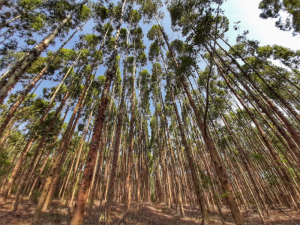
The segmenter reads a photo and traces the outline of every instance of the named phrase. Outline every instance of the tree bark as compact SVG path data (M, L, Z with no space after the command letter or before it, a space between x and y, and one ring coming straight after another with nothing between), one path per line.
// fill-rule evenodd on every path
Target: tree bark
M84 0L82 3L78 4L78 6L71 12L70 12L64 20L46 37L28 53L20 60L13 66L10 69L4 76L1 80L0 83L0 104L2 104L4 100L15 85L24 73L30 66L49 45L55 38L66 24L72 19L73 14L75 14L82 6L88 2L88 0Z

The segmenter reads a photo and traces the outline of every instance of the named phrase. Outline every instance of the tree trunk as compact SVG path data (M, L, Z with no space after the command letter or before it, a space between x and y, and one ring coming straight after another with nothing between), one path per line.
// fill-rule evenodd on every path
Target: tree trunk
M31 147L35 140L34 138L30 138L27 142L27 143L23 149L21 154L12 172L9 180L7 184L6 183L6 188L4 192L3 202L6 202L8 197L9 197L11 189L15 181L16 177L19 172L21 168L21 166L26 158L27 153L30 151Z
M129 209L131 205L131 201L132 197L131 198L132 180L130 178L133 162L133 148L134 142L133 138L134 134L134 127L136 118L135 117L135 96L136 98L135 89L135 78L136 80L135 73L136 64L135 45L135 41L134 44L134 53L133 72L133 76L132 74L133 82L133 88L131 98L131 116L130 123L129 142L128 157L127 174L126 178L125 185L126 210L128 210Z
M3 146L5 140L7 140L7 138L10 134L10 132L14 125L17 120L15 119L11 121L10 121L9 125L6 127L3 129L2 134L0 133L0 137L1 137L5 129L6 128L7 131L1 139L0 142L0 146ZM0 127L0 132L1 132L1 128Z
M185 81L184 75L181 75L180 80L186 94L195 114L199 128L202 134L206 146L210 153L211 158L214 163L215 169L217 173L219 180L224 191L227 193L225 199L229 204L233 218L238 225L244 225L244 219L236 202L233 196L232 192L232 188L228 180L228 176L226 171L222 164L220 156L216 149L212 140L208 134L208 129L204 125L203 120L202 120L198 109L190 93L188 86ZM160 28L166 44L175 64L176 68L178 68L178 64L174 54L166 36L160 25L159 26Z
M82 3L78 4L78 6L70 13L68 15L54 30L37 45L35 47L13 66L10 69L1 80L0 83L0 104L2 104L4 100L7 96L8 94L18 81L24 73L30 66L48 46L55 38L66 24L72 19L73 14L75 14L82 6L88 2L88 0L84 0Z
M196 172L194 161L192 157L191 149L190 148L187 142L183 128L180 118L175 100L173 93L171 93L171 96L174 110L176 115L178 127L180 131L183 145L184 145L185 150L191 172L193 182L196 194L201 212L202 212L203 221L205 221L207 212L204 202L205 200L203 195L202 188L200 187ZM202 221L203 225L205 222L203 223Z
M123 77L123 82L121 98L118 115L117 129L115 141L115 146L113 152L113 159L111 171L110 180L109 184L108 191L107 201L105 206L106 216L106 220L110 225L111 215L111 210L114 194L115 193L114 189L116 189L115 184L116 171L118 167L118 163L119 155L121 140L121 135L123 124L123 115L125 99L126 83L127 81L126 74L125 72L125 77Z

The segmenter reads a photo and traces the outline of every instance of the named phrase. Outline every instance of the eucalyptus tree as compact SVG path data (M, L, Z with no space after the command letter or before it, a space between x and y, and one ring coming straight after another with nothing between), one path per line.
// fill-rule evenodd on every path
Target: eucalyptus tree
M295 200L297 204L299 198L298 195L299 195L297 189L294 185L295 185L290 175L286 169L285 169L280 160L278 154L276 154L276 152L273 146L272 146L265 133L261 127L257 122L256 125L257 126L259 130L261 135L262 135L263 139L267 146L269 151L275 162L281 168L281 172L283 175L283 177L284 183L285 181L288 186L287 186L293 194L295 197L296 195ZM263 111L266 112L266 110ZM279 170L278 173L280 173Z
M180 128L181 132L182 140L186 150L187 150L187 156L189 160L189 164L191 168L192 175L196 193L197 193L198 203L199 201L200 208L203 214L203 222L205 222L206 213L206 209L204 203L204 199L203 195L200 190L199 182L197 180L197 176L195 172L194 163L191 157L192 157L191 152L185 137L183 127L181 124L180 118L177 115L177 122ZM179 71L179 65L178 67L177 61L169 43L166 35L163 30L163 28L159 25L154 25L149 31L147 36L152 40L154 40L161 45L167 44L168 49L171 56L173 60L173 67L175 67L177 71L178 69ZM174 94L171 94L174 110L178 112L177 107L175 101ZM183 75L180 75L185 88L185 90L189 95L189 91L187 85L184 80ZM151 18L153 12L149 11L144 12L149 14L147 15ZM198 110L195 105L195 104L191 98L191 104L194 104L196 110ZM156 49L156 51L160 51L157 45ZM170 85L170 79L167 84L168 85ZM172 93L174 91L172 88L170 92ZM202 124L203 125L203 121L200 121ZM167 74L167 68L165 68ZM201 130L204 131L206 134L205 130ZM211 141L208 142L211 143Z
M3 10L6 11L5 16L2 16L1 26L0 29L4 27L6 27L11 23L18 19L22 16L26 15L29 12L35 9L43 4L43 1L37 1L29 2L23 1L18 4L14 3L6 5L5 6L10 8L10 10L13 8L17 11L16 12Z
M32 200L38 197L38 203L33 218L33 224L38 224L43 211L47 211L56 195L72 214L71 224L83 224L85 211L90 214L99 199L99 212L104 209L106 222L110 223L115 218L112 212L113 202L124 204L125 216L133 206L152 202L161 203L176 211L182 218L187 215L186 206L197 209L202 213L202 225L208 223L209 215L217 209L222 222L226 224L225 209L229 209L236 224L245 224L241 211L247 212L252 207L256 208L261 220L265 224L274 207L286 206L298 210L300 203L299 180L300 134L299 99L299 52L280 46L260 46L258 41L247 40L247 31L238 36L233 46L224 38L230 24L221 8L223 0L202 1L188 0L163 1L159 0L132 1L122 0L115 4L108 1L88 1L60 0L55 2L46 0L1 1L0 6L0 45L0 68L1 72L0 89L3 93L0 111L0 189L6 201L11 191L16 190L11 210L16 211L24 196L30 196ZM170 40L168 28L162 26L166 6L170 14L172 32L180 33L177 39ZM268 10L273 3L279 4L276 13L295 2L261 1L263 10ZM54 31L36 45L35 35L43 37ZM143 42L145 29L151 43ZM45 80L42 85L54 83L41 91L40 85ZM55 45L50 51L45 51L49 44ZM288 29L295 28L295 24L290 23ZM292 9L293 17L298 9ZM150 74L146 69L152 65ZM152 26L142 25L141 21Z
M14 117L7 126L1 138L0 143L2 147L5 141L6 141L10 134L10 132L14 127L15 125L22 124L30 123L32 118L30 114L31 111L29 110L31 105L32 105L34 100L37 96L37 95L33 93L28 95L27 95L23 104L21 108L15 113ZM4 123L4 121L10 109L7 104L13 104L17 101L18 95L14 94L12 94L9 98L6 105L2 105L1 109L0 118L1 123Z
M289 0L285 1L277 0L262 0L259 4L259 9L263 10L262 11L260 15L260 17L264 19L273 18L280 18L276 21L275 25L281 30L285 31L289 31L293 30L293 35L297 35L300 31L300 25L299 13L300 3L296 1ZM289 14L289 16L283 22L281 14L283 12L285 12Z
M33 115L32 113L34 108L33 106L37 96L36 94L29 94L26 98L23 106L22 109L17 112L14 119L10 122L6 130L6 131L2 137L0 143L2 147L3 148L0 149L5 150L5 142L7 142L10 137L12 131L12 133L16 132L16 130L15 130L19 125L24 124L31 123L33 120ZM7 105L3 105L1 108L0 119L1 123L5 118L6 114L9 109ZM17 99L18 96L17 96L13 94L13 95L10 96L8 100L8 104L14 104Z
M29 152L33 144L38 133L33 130L31 130L31 127L35 126L37 123L38 118L40 118L40 116L44 116L44 110L47 108L48 102L43 99L39 98L37 98L32 104L31 108L35 109L36 110L32 112L31 116L31 123L27 123L27 127L29 130L28 134L26 135L27 137L25 141L25 145L24 145L20 155L15 165L12 170L11 175L9 179L6 184L6 187L4 191L4 201L7 201L8 196L10 195L11 189L15 181L16 177L19 173L21 169L21 167L24 162L26 158L27 153Z
M115 191L117 188L115 185L116 179L116 175L119 162L120 145L121 145L122 138L123 124L124 110L126 87L127 77L125 72L127 68L124 69L123 77L122 92L121 91L120 102L118 107L116 131L114 143L114 148L112 153L112 166L110 172L110 179L108 187L107 200L106 204L105 205L106 216L106 220L109 224L111 220L111 209ZM127 65L124 66L127 67Z
M116 128L117 129L115 141L115 146L113 152L113 156L112 167L110 171L110 179L107 196L107 201L105 206L106 214L106 221L110 222L111 215L111 207L114 195L115 181L116 171L118 167L119 154L121 142L121 134L123 127L123 119L124 115L123 115L125 100L126 89L128 85L128 81L127 74L130 70L129 64L132 63L132 57L128 57L130 50L131 44L130 46L129 38L131 38L132 34L130 36L131 30L127 31L123 28L121 32L120 38L124 41L120 44L124 49L120 48L121 52L123 50L126 55L124 60L123 79L121 98L120 103L118 107L118 120ZM140 15L136 10L132 10L130 5L127 10L129 11L125 15L125 21L128 22L129 30L132 25L136 25L140 19ZM135 40L132 41L135 43ZM134 52L135 54L135 49Z
M130 125L129 138L128 143L129 141L128 158L127 171L125 192L126 198L126 205L127 209L131 206L131 182L130 177L132 165L133 147L134 131L135 119L136 121L135 114L135 110L136 94L135 90L136 76L136 67L139 66L139 67L144 66L147 60L144 52L145 46L142 41L143 33L142 29L140 27L136 27L130 31L132 36L131 47L133 51L133 56L128 59L129 63L130 63L130 67L129 71L132 75L130 79L131 87L130 86L131 100L131 108Z
M49 111L50 111L53 106L53 104L52 104L55 99L57 95L58 91L60 91L59 87L61 87L61 86L63 82L61 82L61 83L57 89L55 91L48 104L48 106L44 109L44 113L42 117L39 120L40 123L43 123L45 120ZM15 167L15 172L13 176L12 176L7 184L7 188L4 196L8 196L10 191L11 186L13 183L15 178L14 177L18 172L20 168L19 165L23 162L24 158L20 157L18 160L18 162ZM30 149L32 145L36 140L38 136L35 132L31 132L29 135L30 138L28 140L22 151L22 154L27 154ZM65 59L66 60L70 59L70 57L74 56L74 51L70 51L66 49L64 52L69 54L62 55ZM35 160L39 153L40 148L38 148L33 158L34 158ZM50 123L50 125L48 128L49 132L50 131L54 123ZM54 117L53 121L55 121L57 116L60 111L57 111L56 115ZM44 141L47 136L47 132L43 136ZM61 108L58 110L61 110L64 104L64 103L58 108ZM63 102L65 102L67 97L67 92L65 96L66 97ZM68 73L71 71L69 70L70 71L66 73ZM36 123L37 121L33 122ZM29 175L29 173L26 174Z
M194 37L193 41L195 45L202 45L207 43L207 39L212 37L213 33L222 33L226 32L227 28L226 20L221 20L220 27L217 24L217 19L215 22L211 19L214 11L216 11L208 5L204 3L188 2L189 3L181 4L176 3L170 5L169 9L171 13L173 26L177 26L182 27L183 35L189 35L190 40ZM233 197L232 192L232 188L230 184L226 182L227 176L225 168L221 166L222 162L220 157L212 141L207 134L207 129L202 126L206 124L201 120L199 112L194 103L188 92L189 92L185 83L183 75L181 77L181 81L193 109L196 114L198 124L204 139L213 161L218 163L215 163L215 168L221 183L223 190L230 194L225 198L229 202L233 217L238 224L243 224L244 222L241 214L236 202ZM179 13L183 12L188 9L192 12L197 8L194 14L193 13L189 15L182 13L180 16ZM197 15L193 21L191 15ZM219 19L218 12L220 11L217 11L217 16L214 18ZM180 18L184 18L187 20L180 20ZM194 35L196 34L192 32L196 32L200 35ZM202 11L198 11L199 7ZM218 167L217 164L221 164Z
M163 114L165 118L165 110L164 106L162 102L161 93L161 84L163 77L162 69L159 63L157 63L162 53L160 48L163 43L159 43L158 35L156 41L150 45L149 55L149 59L153 62L157 62L152 64L152 68L151 83L150 88L152 95L152 100L155 107L155 118L157 122L156 127L156 133L158 140L158 153L159 159L162 169L163 174L162 175L164 182L168 204L170 207L172 203L172 199L170 187L171 187L170 170L167 162L164 162L163 158L165 158L167 150L171 147L169 142L169 148L165 149L165 142L161 142L159 138L160 133L165 130L165 123L164 118L160 117L160 121L158 115ZM153 37L149 37L157 32L156 26L153 26L149 31L147 35L148 38L153 39ZM163 127L162 130L158 128ZM156 173L156 174L158 178L158 173Z
M30 129L34 132L40 137L35 138L38 139L44 135L47 134L48 138L48 141L53 141L54 137L60 132L60 128L64 121L65 120L61 118L57 118L57 113L53 111L48 114L46 119L42 123L36 124ZM43 154L45 150L40 151L40 146L37 146L30 163L29 163L27 168L24 168L26 171L23 175L20 182L19 183L14 201L12 205L12 210L15 211L17 210L19 203L19 199L25 189L28 179L34 170L34 166L38 163L38 156ZM43 127L48 127L48 129L44 131ZM34 131L37 130L37 132Z
M226 87L218 78L216 73L211 77L211 81L210 83L211 87L211 91L209 94L209 96L213 102L213 109L210 110L210 121L218 121L218 114L224 122L226 128L229 133L230 138L233 142L233 145L236 146L237 152L239 152L240 156L239 158L243 161L243 166L244 164L247 171L251 181L259 198L259 199L266 210L268 214L269 212L268 208L260 190L257 185L260 182L257 182L256 177L253 173L253 166L251 162L247 160L247 154L244 147L236 139L240 137L235 135L228 125L227 120L223 113L226 112L226 107L225 102L221 102L221 98L229 98L231 96L225 97L227 92L221 89L226 88ZM201 88L205 87L206 81L204 80L208 79L208 69L207 69L199 74L198 83ZM262 214L258 204L257 203L258 211L264 223L264 218ZM233 112L229 112L229 116L233 114Z
M74 156L77 156L77 161L76 165L74 169L73 180L75 179L77 171L78 163L80 157L82 153L83 144L85 143L85 138L87 134L91 120L95 113L94 109L99 100L98 97L102 89L105 80L103 76L99 76L98 78L94 80L89 90L85 103L85 108L83 117L83 124L79 124L78 127L78 131L80 131L84 132L84 133L81 138L81 144L78 144L74 153ZM75 163L75 157L74 157L72 161L70 169L67 176L66 177L65 187L62 192L62 195L61 200L64 196L64 192L65 192L68 185L68 181L72 172L72 169ZM68 190L66 191L69 192L67 202L71 197L71 195L72 191ZM72 190L71 185L70 183L68 188ZM85 130L83 126L84 122L85 123Z
M34 224L38 221L42 208L47 208L51 198L55 184L57 180L58 173L60 172L62 164L62 159L66 158L68 146L77 123L78 123L84 104L86 98L89 90L93 81L93 75L94 71L98 68L100 56L100 51L95 49L99 41L96 36L92 35L87 35L83 38L90 49L90 56L93 60L93 66L87 65L82 69L85 75L85 79L84 86L81 88L77 103L74 109L71 117L68 123L68 126L64 134L53 163L51 166L51 170L44 185L42 194L39 201L33 220Z
M76 30L73 34L60 48L56 53L49 57L41 58L26 72L29 73L38 74L33 79L26 87L24 91L20 95L18 99L11 108L0 128L0 136L1 136L4 130L18 108L32 89L35 87L36 83L40 81L44 75L46 71L48 76L52 74L63 65L67 64L68 61L73 61L75 57L74 58L75 55L73 50L63 49L63 47L78 30ZM82 52L82 51L78 53L77 59L79 58ZM46 65L43 67L44 63ZM38 69L42 68L40 71ZM67 72L66 77L68 74ZM56 56L59 55L59 57Z
M122 26L124 11L126 3L126 0L122 0L116 8L116 16L115 20L116 26L116 32L113 49L112 55L109 57L107 65L107 70L105 74L106 78L102 94L100 103L98 107L98 111L95 124L90 146L88 157L87 166L85 167L84 174L81 186L79 192L73 216L70 224L82 224L83 220L84 208L86 204L88 196L88 190L91 184L91 180L93 175L96 159L97 151L99 149L102 132L103 125L105 120L105 113L109 100L109 92L112 80L116 72L116 66L118 55L118 46L121 26Z
M290 123L280 111L272 102L262 91L260 87L250 78L246 75L245 68L242 68L239 64L227 51L223 49L214 38L214 44L210 44L209 42L204 39L202 43L208 52L209 50L212 57L212 53L215 54L220 58L222 56L215 50L211 53L208 48L216 49L213 45L218 45L230 60L231 60L234 67L236 66L244 77L246 81L250 83L252 87L256 90L267 103L271 109L275 112L284 123L291 134L295 142L297 143L297 137L296 139L297 134ZM264 85L266 85L270 92L277 97L280 101L290 112L292 114L297 118L297 113L293 111L285 101L285 100L276 93L267 82L256 69L253 69L249 63L244 60L246 59L241 58L249 67L255 71L253 72L257 75ZM202 28L198 25L202 23L198 22L196 26L190 20L184 25L180 25L181 21L177 23L178 13L176 16L176 7L170 9L174 14L175 19L173 23L187 28L188 30L188 26L192 27L194 32L200 32L197 30ZM269 143L265 137L264 140L268 148L272 152L273 157L277 157L272 147ZM288 183L293 183L289 177L288 172L283 170L282 173L284 174L286 180L289 180ZM230 67L231 71L234 75L238 78L239 82L242 82L238 75L235 70L234 72L232 67ZM229 68L228 63L221 59L224 65ZM208 37L212 38L213 36L209 34L209 30L204 33L209 36ZM298 195L296 190L292 188L293 193L297 196ZM249 92L251 92L247 86L243 85L244 88ZM187 4L188 8L193 5ZM276 161L279 163L278 157ZM199 16L197 19L199 20ZM207 25L207 23L204 24ZM221 36L223 35L218 35Z
M161 121L164 134L165 132L165 137L168 141L167 149L168 149L167 155L171 160L170 159L170 164L172 165L171 169L171 173L175 178L176 189L176 193L178 193L177 199L177 205L179 205L179 209L181 217L185 217L185 214L183 206L183 199L182 197L183 193L182 189L182 185L179 180L181 175L177 172L177 168L175 167L176 163L175 155L174 150L172 146L171 137L169 129L168 121L167 117L170 116L170 113L172 109L170 105L166 105L162 94L162 78L167 77L166 85L170 85L169 80L171 78L166 76L170 76L165 66L165 73L164 75L163 70L160 65L161 64L155 63L157 64L153 64L152 72L152 76L155 76L154 81L157 80L158 86L157 91L158 89L158 96L156 96L162 108ZM190 165L192 171L193 169L193 165L191 164ZM191 159L188 163L192 163ZM201 207L203 207L202 201L201 203ZM165 91L169 90L167 87ZM159 57L160 53L156 56ZM205 211L203 208L204 213L205 215ZM162 51L161 54L163 54ZM193 175L193 170L192 172Z
M88 0L85 0L74 8L58 25L55 29L38 44L33 48L21 59L14 64L4 75L1 79L0 84L0 103L3 103L4 99L6 98L8 94L14 87L24 73L30 66L33 62L37 60L38 56L42 53L55 38L71 20L74 14L80 12L84 4L88 2ZM83 13L85 14L82 19L85 20L89 17L90 11Z

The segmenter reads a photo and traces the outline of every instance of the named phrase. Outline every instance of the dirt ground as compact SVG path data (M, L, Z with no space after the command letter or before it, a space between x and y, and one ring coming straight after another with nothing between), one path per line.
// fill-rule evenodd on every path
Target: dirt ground
M113 207L113 224L116 225L197 225L201 224L199 211L195 208L185 207L186 218L180 218L179 212L169 208L165 205L161 204L141 204L133 206L129 211L125 213L125 206L120 204ZM0 196L0 225L29 225L33 216L36 205L25 198L19 208L16 212L11 212L10 209L14 196L12 195L8 200L6 204L3 203L1 194ZM69 224L71 218L71 214L68 208L64 207L58 200L54 200L52 207L48 212L43 212L39 222L40 225L58 225ZM270 216L264 215L266 223L271 225L300 225L300 213L286 208L280 209L271 209ZM90 212L88 212L84 219L84 225L104 225L104 206L99 206L99 202L95 202L95 204ZM247 225L255 225L262 224L261 220L256 210L252 209L247 212L243 212ZM209 224L223 224L217 213L211 213L208 217ZM228 209L222 208L222 211L225 217L225 224L234 224Z

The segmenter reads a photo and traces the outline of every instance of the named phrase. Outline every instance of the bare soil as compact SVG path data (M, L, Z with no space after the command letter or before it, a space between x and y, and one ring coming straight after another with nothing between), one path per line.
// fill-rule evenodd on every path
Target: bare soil
M113 225L201 225L201 216L197 208L191 208L187 206L185 208L186 218L181 218L179 213L175 209L169 208L163 204L152 204L144 203L142 204L136 204L127 212L125 212L125 206L121 204L114 205L112 210L113 214ZM29 225L33 216L36 204L31 202L28 198L25 198L17 211L13 212L10 210L14 195L9 198L6 204L3 203L1 194L0 196L0 225ZM70 209L66 207L57 200L54 200L50 210L42 213L39 223L41 225L58 225L69 224L71 217ZM270 210L270 216L265 215L265 220L268 225L300 225L300 213L288 208L274 208ZM86 213L83 225L104 225L104 206L100 206L99 202L96 201L92 209ZM255 209L252 209L247 212L243 212L247 225L255 225L262 224L260 217ZM216 211L215 213L210 213L208 217L209 224L218 224L223 225L222 220ZM231 217L229 209L223 207L222 210L225 218L225 224L230 225L234 223Z

